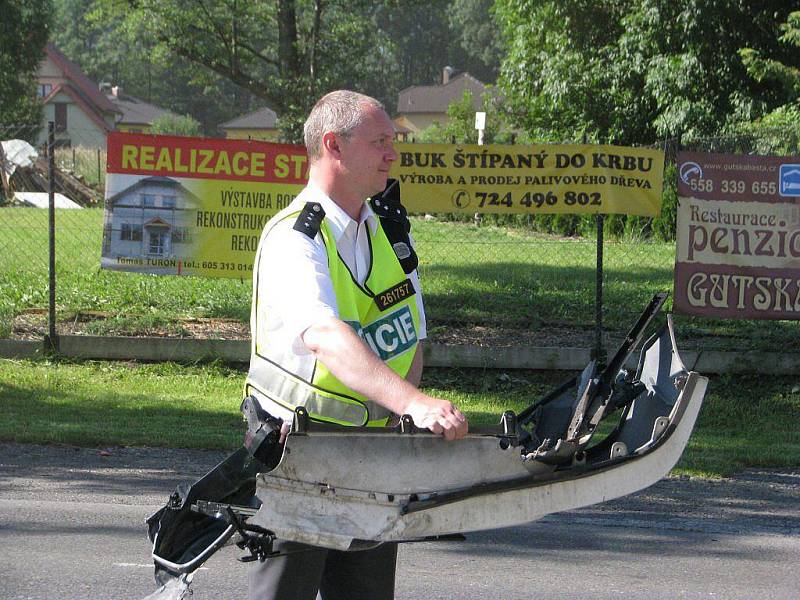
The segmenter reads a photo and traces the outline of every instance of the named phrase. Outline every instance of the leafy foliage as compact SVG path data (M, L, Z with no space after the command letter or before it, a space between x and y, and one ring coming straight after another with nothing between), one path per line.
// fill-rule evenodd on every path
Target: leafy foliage
M740 54L749 74L756 80L760 82L772 81L780 85L785 95L786 103L753 122L745 122L736 124L731 128L734 133L748 135L754 138L753 146L755 151L766 154L793 155L800 154L800 61L796 58L800 45L800 10L789 14L786 22L780 28L783 34L777 39L788 47L794 47L792 63L764 57L759 51L752 48L742 48Z
M200 136L200 123L189 115L179 116L175 116L166 114L156 119L152 124L150 128L150 133L157 134L163 134L183 136Z
M279 114L279 124L288 141L301 141L301 124L312 103L325 92L339 88L355 89L379 98L392 111L401 87L439 82L443 65L449 64L483 78L493 77L499 64L499 46L493 22L487 17L491 0L381 0L377 2L334 0L280 0L245 2L238 0L210 0L188 3L177 0L54 0L57 25L53 39L66 55L80 64L92 78L124 86L127 92L181 114L190 114L200 121L206 133L214 133L217 124L266 104Z
M14 126L28 133L27 137L31 142L35 136L35 128L41 124L41 104L36 99L36 73L39 63L44 55L43 50L47 40L51 10L49 1L29 2L23 0L0 0L0 73L0 127Z
M163 48L147 30L141 15L127 11L127 4L106 0L53 0L55 24L51 40L72 60L79 64L91 79L122 86L127 93L180 114L190 114L201 122L203 133L214 134L218 124L257 107L251 104L252 96L233 83L207 69L203 69Z
M797 61L776 39L777 24L788 15L787 3L780 0L752 4L731 0L614 0L561 2L554 0L498 0L496 10L509 45L498 84L513 113L530 133L561 140L578 139L586 132L591 140L625 144L654 142L665 137L685 136L690 139L719 132L728 123L756 118L781 105L782 94L780 85L748 78L738 50L747 47L770 60Z
M416 140L425 143L453 143L476 144L478 140L478 133L475 127L475 112L473 95L469 90L465 90L461 98L452 102L448 107L447 112L448 120L445 124L435 123L417 134ZM484 143L506 143L510 141L513 135L500 112L496 110L490 96L486 95L482 100L481 110L487 113L486 126L484 133Z

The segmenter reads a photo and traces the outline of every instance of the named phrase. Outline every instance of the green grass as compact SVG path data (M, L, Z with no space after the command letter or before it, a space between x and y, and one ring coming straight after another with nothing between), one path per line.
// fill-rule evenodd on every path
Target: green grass
M94 447L115 445L202 448L232 450L241 444L243 425L238 410L245 372L221 365L180 366L173 363L147 364L92 362L80 363L0 360L0 403L4 409L0 425L0 441L39 443L61 443ZM676 472L710 476L724 476L749 467L800 467L800 384L798 377L751 377L718 377L711 381L698 423ZM566 378L564 373L482 370L427 369L422 387L431 394L451 400L463 409L472 423L496 423L503 409L520 411Z
M420 270L431 329L481 324L530 330L553 326L592 331L595 311L595 243L591 240L562 240L520 229L509 229L486 225L430 221L416 217L412 223L421 261ZM72 320L80 311L101 311L115 318L91 324L91 334L145 334L157 327L172 335L181 335L180 318L219 317L248 322L252 287L249 278L241 280L147 275L100 270L103 209L57 210L57 307L59 321ZM37 209L0 208L0 338L9 336L11 318L27 310L47 308L47 211ZM674 244L612 241L604 245L604 326L613 336L626 332L654 292L672 289ZM715 320L677 317L678 339L700 338L705 349L714 347L771 349L793 346L800 331L798 321L757 321Z
M243 375L235 370L215 366L185 367L170 363L143 365L91 362L81 364L0 360L0 396L5 414L0 423L0 440L36 443L64 443L85 446L119 445L234 449L241 436L241 417L237 413L243 384Z

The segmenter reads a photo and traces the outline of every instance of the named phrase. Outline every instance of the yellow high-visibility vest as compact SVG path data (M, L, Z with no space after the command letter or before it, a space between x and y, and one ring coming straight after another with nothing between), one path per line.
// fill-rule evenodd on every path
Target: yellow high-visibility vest
M361 338L389 367L403 378L409 372L418 344L419 314L412 282L408 279L379 221L374 235L366 226L371 256L370 271L363 285L359 284L339 255L328 222L324 218L318 228L326 248L330 273L340 318L351 326ZM369 426L384 426L391 415L390 411L342 384L320 361L316 360L310 380L302 378L288 369L279 349L270 346L269 333L258 327L258 320L265 318L264 307L259 306L258 287L255 283L251 322L252 352L250 369L245 387L245 396L255 391L263 406L265 398L291 411L302 405L313 420L344 425ZM296 219L302 214L295 209L277 214L266 226L257 254L253 277L257 277L261 248L274 225L285 219Z

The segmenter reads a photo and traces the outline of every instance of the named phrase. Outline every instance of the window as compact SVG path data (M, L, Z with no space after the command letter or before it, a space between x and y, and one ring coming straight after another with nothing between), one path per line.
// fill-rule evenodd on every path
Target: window
M150 231L149 238L149 247L148 252L152 255L162 255L164 254L166 238L166 231L161 229Z
M63 132L67 130L67 103L54 103L55 119L55 130L58 132Z
M143 206L148 207L155 207L155 202L156 196L153 194L142 194L142 202Z
M162 207L167 208L174 208L176 204L176 197L171 195L163 195L162 198Z
M52 85L48 83L43 84L39 84L37 94L39 98L43 98L47 96L51 93L52 89Z
M121 226L120 240L125 241L142 241L142 226L137 224L133 224L123 223Z
M173 229L172 237L172 241L174 244L185 243L190 243L191 241L190 229L187 227L177 227Z

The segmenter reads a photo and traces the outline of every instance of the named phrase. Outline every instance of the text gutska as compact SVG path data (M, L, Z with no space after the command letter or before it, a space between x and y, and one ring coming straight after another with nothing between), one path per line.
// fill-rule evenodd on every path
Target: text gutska
M675 278L675 309L688 314L729 318L800 319L800 190L795 194L786 174L800 163L800 157L767 157L688 153L678 155L679 178L678 185L679 196Z

